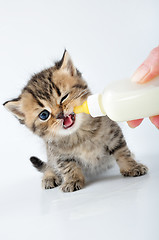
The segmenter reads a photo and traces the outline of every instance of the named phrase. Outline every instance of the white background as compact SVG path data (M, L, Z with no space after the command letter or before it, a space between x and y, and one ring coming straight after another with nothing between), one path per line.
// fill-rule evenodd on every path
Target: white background
M12 1L6 0L0 0L0 100L1 104L0 109L1 116L0 120L1 146L1 172L0 177L1 197L0 201L1 227L0 233L1 239L7 240L14 239L38 239L48 237L55 239L77 239L86 236L91 239L123 239L124 233L131 239L159 239L156 222L158 221L156 211L158 195L156 191L158 178L157 173L159 166L158 162L159 148L159 132L146 118L141 126L135 129L130 129L125 122L121 125L130 148L135 154L137 159L149 166L151 172L146 177L126 180L120 176L118 168L110 173L115 176L87 185L85 189L69 195L61 193L59 189L47 191L42 191L40 187L40 174L33 169L29 161L29 156L34 155L46 160L45 149L41 140L30 132L23 126L9 113L3 108L2 103L17 96L32 74L52 65L54 61L61 59L65 47L69 52L75 65L83 74L93 92L101 92L109 82L131 76L135 70L147 56L151 50L159 44L159 0L153 0L98 0L94 1L86 0L44 0L16 0ZM152 196L151 200L146 200L148 196ZM146 218L150 220L145 222Z

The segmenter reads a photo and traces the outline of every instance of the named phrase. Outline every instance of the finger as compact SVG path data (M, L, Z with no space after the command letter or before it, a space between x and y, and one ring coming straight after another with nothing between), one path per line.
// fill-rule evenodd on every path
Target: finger
M155 116L149 118L152 123L159 129L159 115Z
M134 128L140 125L143 120L143 117L142 119L132 120L127 122L129 127Z
M139 67L133 75L131 80L135 82L141 83L145 83L153 79L154 78L159 75L159 45L158 47L154 48L149 55L145 61Z

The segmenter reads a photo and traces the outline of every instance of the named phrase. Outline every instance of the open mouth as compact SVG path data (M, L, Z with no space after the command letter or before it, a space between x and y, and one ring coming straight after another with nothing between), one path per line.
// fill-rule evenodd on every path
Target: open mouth
M63 128L66 129L67 129L73 126L75 122L75 115L76 114L72 113L66 116L64 116L63 121Z

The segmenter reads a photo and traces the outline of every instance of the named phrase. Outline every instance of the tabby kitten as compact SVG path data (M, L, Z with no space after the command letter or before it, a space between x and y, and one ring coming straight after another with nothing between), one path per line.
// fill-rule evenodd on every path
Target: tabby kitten
M14 114L19 119L20 123L24 124L33 132L43 138L47 149L47 163L43 162L35 157L31 157L30 159L35 168L44 173L42 181L43 188L48 189L61 185L62 192L70 192L78 190L84 187L86 174L95 174L107 169L113 159L116 159L117 164L119 165L120 171L123 176L139 176L147 173L147 167L136 162L127 146L121 130L117 123L109 119L107 116L94 118L84 113L76 115L73 111L74 107L83 103L91 93L86 83L83 79L80 72L75 68L67 51L65 51L61 60L52 67L45 70L33 76L24 89L18 98L5 102L4 106Z

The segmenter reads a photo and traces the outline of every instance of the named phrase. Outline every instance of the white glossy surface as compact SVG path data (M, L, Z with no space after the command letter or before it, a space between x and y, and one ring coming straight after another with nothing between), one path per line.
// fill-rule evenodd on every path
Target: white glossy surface
M158 45L159 33L158 28L159 16L158 12L159 6L159 0L126 0L100 0L96 1L88 0L24 0L0 1L0 117L0 199L0 240L32 240L36 239L71 240L95 239L104 240L132 240L159 240L158 224L159 220L158 196L159 174L159 132L146 118L141 126L132 130L124 122L122 128L127 141L130 148L141 162L146 163L150 170L149 174L140 178L122 178L117 167L109 172L107 176L86 185L84 189L78 192L67 194L61 193L59 189L43 191L40 183L41 179L40 174L34 170L29 161L30 156L35 155L46 161L45 149L39 138L31 133L3 108L2 103L17 96L32 74L52 65L53 62L62 56L64 48L66 47L78 69L82 72L93 93L102 92L103 88L114 80L130 77L136 69L147 56L151 49Z
M158 209L159 195L158 187L159 179L159 164L158 157L143 156L139 158L149 167L149 174L142 177L132 178L125 178L120 175L117 165L114 169L109 170L106 175L87 183L85 189L72 193L62 193L58 188L50 190L42 190L40 186L40 178L39 173L30 175L20 176L7 183L5 186L1 183L0 212L0 223L1 221L0 239L10 240L47 239L63 240L64 239L76 240L85 239L112 239L110 240L122 239L159 240L158 224L159 220L159 207Z

